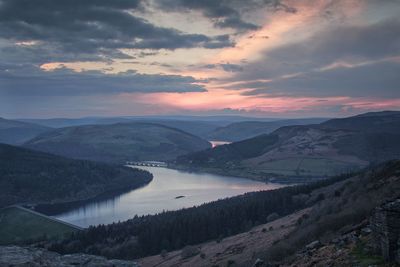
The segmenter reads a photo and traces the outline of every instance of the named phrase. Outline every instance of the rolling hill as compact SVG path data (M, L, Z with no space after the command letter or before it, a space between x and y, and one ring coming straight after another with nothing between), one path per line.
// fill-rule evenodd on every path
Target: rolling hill
M263 134L267 134L283 126L296 125L304 125L309 124L320 123L328 119L316 118L310 118L308 119L290 119L286 120L266 121L248 121L238 122L232 123L226 126L219 127L213 131L208 134L208 140L214 140L234 142L239 141L257 136Z
M179 157L176 162L177 167L196 169L213 172L259 179L276 179L293 181L297 178L317 177L321 178L361 168L373 163L400 158L400 112L377 112L341 119L334 119L319 124L299 126L288 126L282 127L269 134L262 135L234 143Z
M198 137L174 128L167 127L162 125L147 123L133 122L131 123L120 123L109 125L90 125L62 128L48 132L33 139L24 144L24 146L33 149L78 159L87 159L106 162L123 163L127 161L144 160L154 160L163 161L175 159L178 156L192 152L199 151L210 147L210 143Z
M35 137L40 134L45 132L51 130L51 128L35 124L0 118L0 143L4 143L14 145L19 145Z
M69 159L62 157L4 144L0 144L0 207L21 203L33 203L62 202L88 199L99 195L103 193L112 191L138 187L150 182L152 178L151 174L146 171L125 167L116 166L95 162Z

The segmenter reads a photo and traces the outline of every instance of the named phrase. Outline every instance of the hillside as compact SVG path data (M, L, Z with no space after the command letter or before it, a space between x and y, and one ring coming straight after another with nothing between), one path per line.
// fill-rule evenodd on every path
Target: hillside
M266 122L260 121L247 121L232 123L226 126L220 127L208 134L208 140L230 141L231 142L239 141L257 136L262 134L266 134L270 133L279 128L283 126L298 125L313 124L320 123L327 120L320 118L311 118L309 119L299 119L279 120Z
M387 160L400 158L400 143L396 140L400 140L400 112L386 112L382 113L373 113L341 119L335 119L319 124L299 126L285 126L269 134L262 135L234 143L179 157L176 162L176 168L199 169L205 171L234 175L258 179L276 179L292 181L308 177L320 178L362 168L372 163L377 163Z
M0 208L0 245L15 244L37 240L43 239L44 234L49 238L60 239L66 234L81 230L81 228L75 226L52 218L19 206L10 206L12 207Z
M158 266L162 267L175 266L189 267L204 266L257 266L261 267L274 266L366 266L399 266L392 263L385 263L379 251L375 251L371 248L376 244L372 237L373 224L369 223L375 208L388 200L397 199L400 188L400 161L385 164L367 171L310 191L306 194L302 193L292 196L294 200L305 203L306 207L286 216L277 216L269 222L256 226L245 232L218 240L214 240L195 245L178 250L143 258L138 261L144 266ZM188 254L189 250L197 253Z
M130 188L136 188L151 181L152 177L150 173L141 170L124 167L114 166L101 163L79 160L73 160L49 154L3 144L0 144L0 207L18 203L58 202L82 200L94 197L105 192Z
M132 259L146 256L157 255L139 260L145 266L212 266L216 263L220 266L252 266L257 258L270 262L291 260L291 256L305 249L306 245L317 240L322 243L328 243L355 229L360 223L365 224L374 209L386 201L399 197L400 183L400 161L392 161L361 172L345 175L314 183L283 188L275 190L249 193L239 196L202 205L197 207L162 213L157 215L137 217L127 221L108 225L101 225L88 229L57 243L49 242L50 248L62 253L73 253L78 251L97 254L112 258Z
M24 146L33 149L79 159L88 159L98 161L118 163L125 163L126 161L145 160L153 160L164 161L173 159L180 155L205 149L210 147L209 142L190 134L177 129L172 128L156 124L135 122L133 123L120 123L108 125L90 125L62 128L51 131L37 137L25 143Z
M8 120L0 117L0 143L4 143L14 145L18 145L23 143L35 137L44 132L51 130L51 128L43 126L30 123L23 122L12 120Z

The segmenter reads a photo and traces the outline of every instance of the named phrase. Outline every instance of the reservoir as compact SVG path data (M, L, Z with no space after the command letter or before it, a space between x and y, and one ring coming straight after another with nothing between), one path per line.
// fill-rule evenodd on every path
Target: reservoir
M229 177L205 173L195 173L159 167L141 167L139 168L147 170L153 174L153 180L146 186L110 198L83 204L71 210L57 214L53 214L53 217L82 227L87 227L91 225L106 224L126 220L138 215L154 214L169 210L175 210L187 207L190 207L217 200L242 194L248 192L255 191L276 189L285 186L280 184L266 183L243 178Z

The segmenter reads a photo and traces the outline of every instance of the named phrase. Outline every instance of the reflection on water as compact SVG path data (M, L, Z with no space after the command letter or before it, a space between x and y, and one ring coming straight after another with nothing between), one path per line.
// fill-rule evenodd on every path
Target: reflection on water
M217 146L228 144L232 143L231 142L223 141L208 141L211 143L212 147L213 148Z
M211 174L201 173L190 173L166 168L148 167L140 167L153 173L154 177L152 182L146 186L117 196L109 199L96 201L89 204L85 204L75 209L53 216L59 219L84 227L91 225L103 224L126 220L137 215L155 214L167 210L175 210L186 207L190 207L219 199L242 194L246 192L275 189L284 186L279 184L264 183L240 178L228 177Z

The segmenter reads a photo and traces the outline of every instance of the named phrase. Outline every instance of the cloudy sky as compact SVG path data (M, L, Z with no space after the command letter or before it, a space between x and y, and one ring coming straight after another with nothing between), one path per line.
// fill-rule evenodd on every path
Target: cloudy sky
M400 109L400 0L152 0L0 0L0 116L9 118L105 116L126 115L238 115L274 117L345 116L370 111Z

